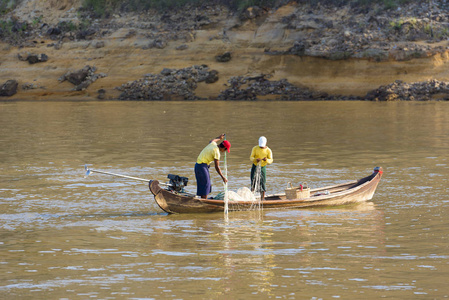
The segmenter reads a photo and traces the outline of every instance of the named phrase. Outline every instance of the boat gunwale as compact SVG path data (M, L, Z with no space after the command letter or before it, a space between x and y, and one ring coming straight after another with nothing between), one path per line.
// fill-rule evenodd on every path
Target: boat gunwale
M276 204L292 204L306 202L312 202L324 200L330 200L337 197L352 193L368 185L377 178L378 178L377 174L373 175L373 174L367 177L372 176L373 178L359 185L354 186L347 189L330 194L326 194L314 196L313 195L307 198L299 199L288 199L264 200L260 203L263 205ZM212 199L197 199L206 204L219 205L224 205L224 200ZM229 203L243 205L250 205L253 201L229 201ZM355 184L361 180L356 180L336 185L330 187L335 188L341 186L347 185L352 183ZM325 187L312 190L310 191L316 191L328 189L329 187ZM285 193L278 194L272 195L266 197L282 196L285 196ZM364 178L360 179L363 180Z
M341 205L360 201L355 199L350 200L345 198L353 198L358 196L363 198L361 201L366 201L371 200L380 181L384 170L380 167L375 167L373 173L358 180L348 181L340 184L323 187L310 190L315 193L319 191L331 190L331 192L302 199L285 199L287 194L283 193L267 196L268 197L277 197L277 199L266 199L260 202L261 206L268 209L275 209L301 207L325 206L327 205L334 206L341 202ZM156 179L149 182L149 187L154 196L156 202L161 209L169 213L207 213L222 211L225 204L224 200L212 199L214 198L206 199L200 198L190 193L175 193L161 187ZM231 201L228 203L242 207L250 207L256 203L253 201Z

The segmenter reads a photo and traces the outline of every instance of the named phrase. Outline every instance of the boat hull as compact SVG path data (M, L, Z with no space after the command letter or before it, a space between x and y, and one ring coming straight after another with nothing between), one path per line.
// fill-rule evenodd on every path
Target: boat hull
M311 197L303 199L287 199L285 194L279 194L266 197L260 204L263 209L287 209L346 205L368 201L372 199L382 176L383 172L382 168L376 167L371 175L356 181L311 190ZM149 187L154 196L156 202L162 210L168 213L200 213L223 212L226 203L222 200L197 198L193 195L175 193L161 188L158 181L154 180L149 182ZM254 202L248 201L229 201L229 211L238 210L247 210L254 209Z

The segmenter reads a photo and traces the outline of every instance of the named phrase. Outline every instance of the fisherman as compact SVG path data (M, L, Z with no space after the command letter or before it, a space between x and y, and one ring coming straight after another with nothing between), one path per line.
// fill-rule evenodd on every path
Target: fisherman
M261 196L261 200L264 200L266 189L266 165L273 163L273 157L271 149L267 145L267 140L265 136L260 136L258 146L253 146L251 154L250 159L252 163L251 174L251 192L260 192ZM260 176L260 182L258 187L257 182L256 177ZM258 170L258 166L260 166L260 174L257 174Z
M221 169L219 165L220 157L220 152L230 152L231 144L228 140L223 140L226 134L221 134L221 135L211 140L209 144L202 150L197 159L195 166L195 175L197 183L197 195L202 198L206 199L208 195L212 189L210 175L209 170L210 164L213 160L215 167L215 169L222 179L225 184L228 181L222 173ZM216 143L222 141L219 145Z

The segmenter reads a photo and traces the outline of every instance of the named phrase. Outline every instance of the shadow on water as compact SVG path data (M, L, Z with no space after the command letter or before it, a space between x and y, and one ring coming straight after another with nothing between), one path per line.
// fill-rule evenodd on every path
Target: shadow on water
M63 218L81 218L85 219L90 218L102 218L106 219L110 218L135 217L141 218L142 217L163 216L166 216L170 214L163 212L126 212L122 213L119 212L115 213L107 213L83 214L76 214L60 215L56 217Z

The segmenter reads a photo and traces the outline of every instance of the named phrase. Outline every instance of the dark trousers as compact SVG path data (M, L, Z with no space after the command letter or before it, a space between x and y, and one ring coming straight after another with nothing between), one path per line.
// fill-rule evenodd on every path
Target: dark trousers
M204 163L200 164L196 163L195 166L195 175L197 183L197 195L202 196L210 194L212 190L212 187L210 178L209 165Z
M257 167L256 165L252 164L251 173L251 190L257 192L265 192L266 190L266 166L260 168L260 190L255 190L255 179L256 175Z

